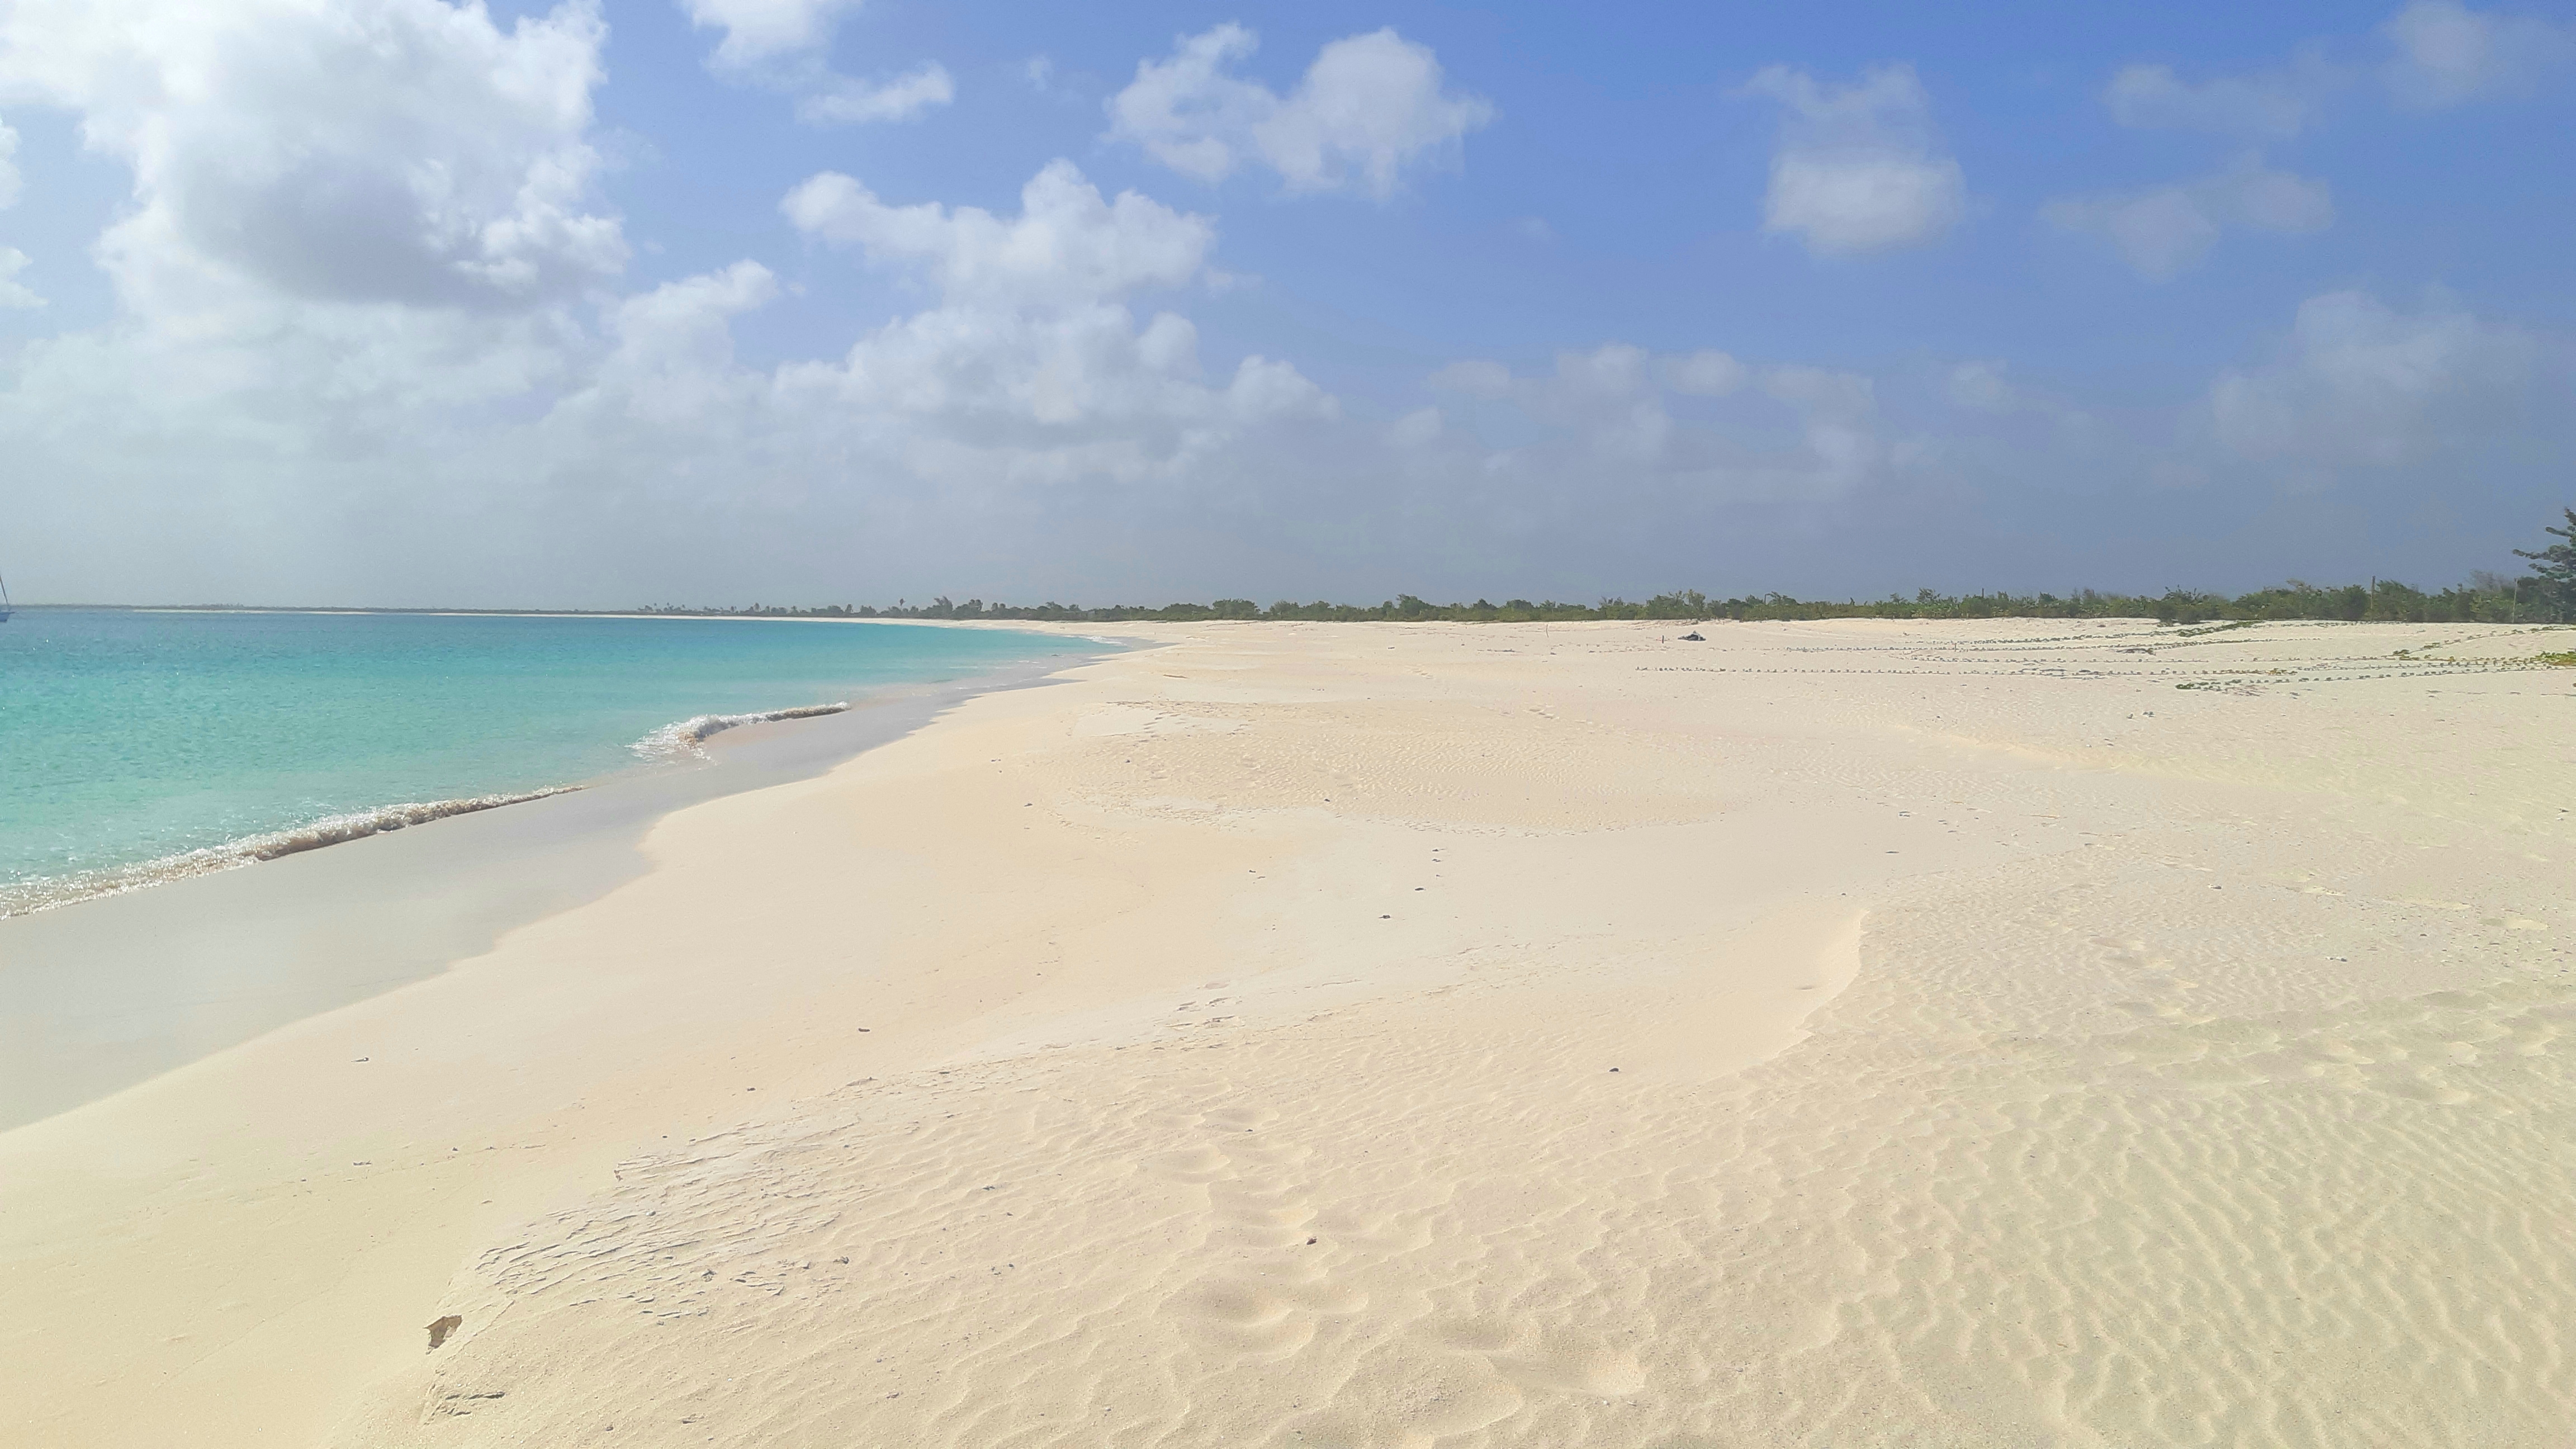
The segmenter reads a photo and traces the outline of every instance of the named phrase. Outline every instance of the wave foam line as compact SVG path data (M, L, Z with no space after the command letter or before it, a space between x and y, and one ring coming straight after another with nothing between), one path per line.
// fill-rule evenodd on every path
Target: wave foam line
M637 740L630 748L645 759L660 760L692 755L704 757L703 742L713 735L741 725L831 715L849 710L851 704L845 702L751 713L697 716L664 726Z
M240 838L158 859L0 887L0 919L210 873L237 868L434 821L573 792L582 786L562 785L533 791L426 802L411 802L327 817L283 830Z
M584 787L567 785L525 792L399 804L327 817L283 830L251 836L135 864L103 868L0 887L0 919L253 864L433 821L567 793ZM753 713L697 716L659 728L633 744L634 753L653 760L705 754L702 743L713 735L740 725L835 714L851 708L847 701Z

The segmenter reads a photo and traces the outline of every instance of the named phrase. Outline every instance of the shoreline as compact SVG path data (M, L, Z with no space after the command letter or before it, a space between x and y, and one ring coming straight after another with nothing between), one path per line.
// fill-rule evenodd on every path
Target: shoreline
M852 706L848 697L835 703L803 702L791 705L663 718L617 749L615 762L591 761L543 773L501 770L478 779L458 777L443 781L451 794L402 793L403 787L345 797L337 806L309 816L277 818L253 827L232 821L236 834L184 846L176 840L160 844L166 853L60 870L58 862L34 867L51 873L0 878L0 921L460 816L598 786L645 769L707 759L706 739L739 726L839 712ZM666 616L572 611L278 608L129 605L30 605L31 609L66 614L273 615L324 618L401 617L547 620L585 618L625 623L659 623ZM847 683L820 686L820 692L863 696L882 687ZM902 624L898 619L791 620ZM1050 637L1046 631L1005 630L1033 637ZM1115 639L1094 634L1091 641L1115 647Z
M668 620L943 627L1047 632L1113 645L1119 639L1113 632L1131 621L1090 622L996 617L949 618L887 614L859 614L580 610L365 607L93 604L16 604L21 611L348 616L577 619L636 621Z
M22 881L0 889L0 921L267 862L414 827L629 781L643 771L711 761L706 743L716 735L747 726L827 716L866 706L865 699L722 715L698 715L661 725L627 746L634 759L617 769L571 781L437 800L391 802L331 813L160 857Z
M592 899L644 870L635 847L659 818L705 800L822 774L848 758L915 730L962 701L991 690L1029 687L1084 656L1036 660L947 683L883 688L821 715L769 710L689 743L690 762L641 760L606 774L390 830L377 830L263 858L242 853L268 834L209 849L236 859L0 916L0 1064L0 1132L41 1120L265 1033L438 973L519 927ZM275 835L295 835L342 818L335 816ZM204 851L127 868L148 870Z
M2576 1311L2576 1230L2547 1208L2564 1134L2575 916L2557 882L2576 824L2531 806L2567 778L2566 688L2517 671L2425 679L2377 671L2395 646L2506 653L2465 626L2235 632L2201 650L2243 687L2194 690L2105 631L1978 626L1777 625L1681 644L1646 626L1163 626L1036 689L986 691L829 771L662 814L635 847L644 868L438 974L292 1024L0 1138L0 1389L48 1444L450 1444L776 1444L1412 1443L1453 1436L1629 1449L1718 1442L2249 1443L2551 1443L2576 1386L2551 1337Z

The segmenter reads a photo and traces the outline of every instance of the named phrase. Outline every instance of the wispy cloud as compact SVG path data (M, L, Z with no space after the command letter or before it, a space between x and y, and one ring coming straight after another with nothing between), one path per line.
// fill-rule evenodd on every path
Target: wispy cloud
M2225 371L2214 381L2204 406L2218 444L2240 458L2326 470L2338 466L2394 467L2472 444L2522 408L2540 354L2536 342L2519 327L2482 319L2438 297L2410 313L2357 290L2314 296L2300 306L2291 332L2264 364Z
M2310 233L2331 225L2335 211L2328 183L2266 166L2259 155L2247 155L2226 170L2199 179L2135 191L2063 199L2047 204L2042 215L2060 229L2102 236L2141 275L2158 280L2170 279L2201 261L2229 228L2284 234Z
M2343 72L2312 55L2292 67L2249 75L2220 76L2198 81L2186 81L2167 65L2135 64L2118 71L2104 91L2104 102L2116 122L2132 128L2193 130L2236 136L2287 138L2309 129L2320 121L2324 102L2344 83Z
M2534 17L2471 10L2454 0L2415 0L2382 28L2394 53L2383 68L2384 81L2401 103L2420 109L2437 109L2491 96L2526 94L2553 72L2563 71L2576 61L2576 29Z
M843 15L860 9L861 0L680 0L696 26L725 32L708 62L717 74L738 83L754 85L795 96L798 119L815 124L904 121L954 101L954 77L938 62L924 62L894 76L870 80L841 75L829 68L827 57Z

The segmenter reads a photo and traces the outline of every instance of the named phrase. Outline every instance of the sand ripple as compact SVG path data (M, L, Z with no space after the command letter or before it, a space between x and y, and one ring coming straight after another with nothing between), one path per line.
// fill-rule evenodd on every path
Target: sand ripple
M1638 941L1643 902L1542 939L1505 900L1487 933L1457 936L1458 982L1305 1014L1262 1008L1258 987L1192 1026L848 1085L764 1126L626 1165L619 1186L488 1251L439 1307L465 1324L398 1417L414 1443L649 1444L1694 1449L1746 1446L2541 1446L2567 1443L2576 1403L2567 1324L2576 1323L2576 989L2557 895L2565 820L2528 796L2567 764L2499 694L2455 711L2494 751L2436 758L2356 714L2300 714L2290 689L2415 690L2414 671L2316 657L2330 634L2239 631L2200 642L2149 629L1914 639L1823 627L1777 630L1769 655L1636 648L1614 722L1376 712L1263 698L1237 673L1170 707L1117 700L1069 736L1068 800L1121 832L1311 808L1411 830L1588 840L1730 816L1737 786L1878 811L1887 835L1849 843L1869 908L1852 979L1767 1060L1701 1077L1632 1070L1661 1022L1572 1006L1635 961L1583 943ZM1691 744L1687 709L1724 688L1725 740ZM2227 662L2245 693L2175 692ZM2181 710L2216 744L2152 721ZM1897 875L1897 844L1935 864Z

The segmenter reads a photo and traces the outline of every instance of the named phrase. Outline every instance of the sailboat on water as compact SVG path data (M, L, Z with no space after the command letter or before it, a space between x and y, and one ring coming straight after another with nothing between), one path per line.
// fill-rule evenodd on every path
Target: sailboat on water
M10 619L12 612L5 586L5 579L0 579L0 623L5 623Z

